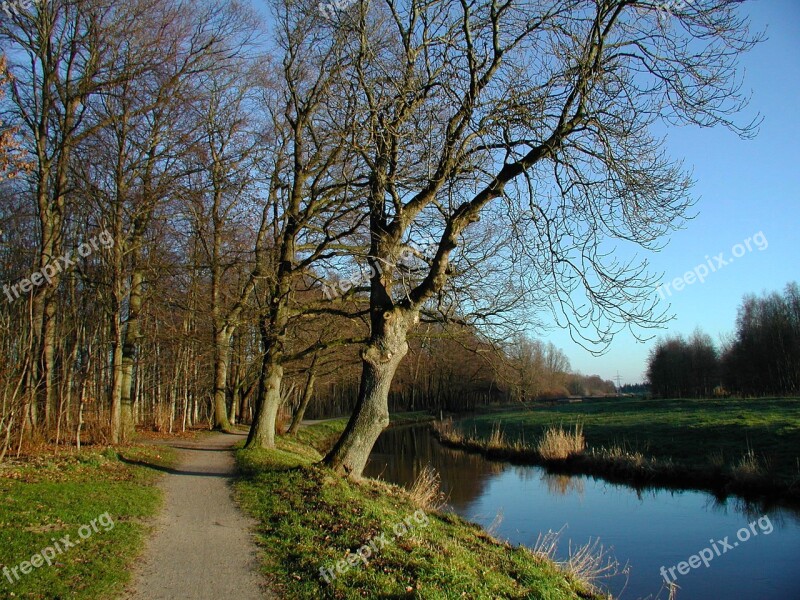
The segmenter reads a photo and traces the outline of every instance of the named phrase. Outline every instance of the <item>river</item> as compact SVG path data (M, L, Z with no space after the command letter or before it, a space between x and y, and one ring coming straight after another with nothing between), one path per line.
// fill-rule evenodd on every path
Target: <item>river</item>
M390 428L379 439L367 464L366 475L408 487L427 464L439 471L448 509L485 527L491 527L495 536L516 544L534 546L541 532L562 530L558 554L563 561L571 548L597 540L628 571L598 583L621 600L662 600L669 596L660 573L662 566L670 579L670 566L679 588L676 600L800 600L800 513L778 506L755 506L735 497L722 500L702 491L640 490L587 476L554 475L537 466L519 466L487 460L478 455L444 447L435 440L427 426ZM703 551L706 561L683 566L684 576L677 570L678 564Z

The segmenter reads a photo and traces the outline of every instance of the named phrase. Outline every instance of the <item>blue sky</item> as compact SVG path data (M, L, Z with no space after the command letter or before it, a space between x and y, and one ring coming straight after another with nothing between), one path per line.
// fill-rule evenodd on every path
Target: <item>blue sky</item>
M706 261L722 252L729 261L733 247L762 231L769 247L760 251L753 241L744 255L710 275L703 284L695 283L667 297L675 318L659 335L690 334L698 326L718 342L721 335L734 331L737 309L744 294L782 289L788 282L800 280L800 91L800 3L795 0L762 0L746 4L743 9L751 15L753 30L765 30L768 39L743 58L745 89L753 90L749 114L758 112L765 118L755 140L742 140L725 129L672 128L668 133L668 148L673 157L682 157L697 182L694 192L700 199L695 210L700 214L672 237L663 252L648 255L654 271L664 273L663 281L670 281ZM639 343L627 331L618 335L605 354L596 358L573 342L565 331L553 330L538 335L562 348L570 358L573 369L612 380L618 371L623 382L643 381L647 355L655 341Z

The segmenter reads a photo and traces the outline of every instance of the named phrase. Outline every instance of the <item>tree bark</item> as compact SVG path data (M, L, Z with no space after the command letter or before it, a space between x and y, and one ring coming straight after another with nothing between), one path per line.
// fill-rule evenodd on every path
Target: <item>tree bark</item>
M119 314L114 314L112 323L113 335L112 372L111 401L110 410L111 414L110 429L110 438L112 444L118 444L121 440L121 423L122 419L121 410L121 403L123 380L123 349L124 341L121 323L119 319Z
M286 434L292 436L297 434L307 408L313 396L316 378L316 373L317 355L315 354L309 369L306 383L301 401L293 417L292 422Z
M361 477L371 451L379 435L389 424L388 395L392 381L398 366L408 351L407 332L412 322L416 322L416 313L395 308L373 319L373 333L369 343L362 352L362 372L357 405L344 432L335 446L325 458L325 463L336 471L357 479Z
M129 298L129 314L122 352L122 389L120 407L119 436L122 442L130 441L135 433L135 421L133 407L133 374L137 350L141 334L141 315L143 300L144 277L141 268L135 263Z
M249 433L245 448L275 448L276 420L281 401L280 389L283 376L283 366L265 357L261 370L255 418Z
M231 335L226 326L224 328L216 332L214 342L214 378L215 382L214 389L214 428L218 430L229 431L232 429L228 418L227 405L227 376L230 359L230 343Z

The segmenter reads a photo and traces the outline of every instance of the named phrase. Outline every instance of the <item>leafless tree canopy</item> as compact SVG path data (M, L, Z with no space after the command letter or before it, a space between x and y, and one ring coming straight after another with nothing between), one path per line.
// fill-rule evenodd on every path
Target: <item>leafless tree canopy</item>
M502 1L359 1L326 11L310 0L272 0L268 28L245 3L216 0L50 0L0 22L0 47L9 61L1 123L0 168L20 175L3 182L1 275L4 285L0 424L7 442L97 440L125 441L138 424L169 430L203 422L225 429L238 420L252 421L250 446L272 446L288 405L305 410L316 393L337 410L355 405L351 423L327 463L358 477L374 440L387 423L389 396L422 407L430 393L440 405L453 394L433 391L460 377L474 383L464 398L522 397L584 384L568 378L563 363L538 368L559 353L519 335L548 310L587 347L601 349L626 326L637 334L664 321L646 259L692 212L691 180L679 157L667 156L662 139L670 126L726 127L743 138L754 134L757 123L737 120L748 99L741 89L736 60L757 42L736 0L697 0L667 9L655 2L620 0ZM421 356L443 371L424 371Z

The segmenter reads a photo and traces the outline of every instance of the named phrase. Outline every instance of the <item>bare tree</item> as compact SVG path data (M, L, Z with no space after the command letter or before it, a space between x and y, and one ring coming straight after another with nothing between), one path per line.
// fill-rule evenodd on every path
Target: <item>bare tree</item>
M281 388L284 375L284 365L288 360L301 358L330 345L341 344L347 340L313 341L309 347L291 349L287 346L290 325L297 320L314 316L314 311L307 310L310 296L298 293L308 289L315 276L312 267L338 253L336 246L356 233L363 218L359 209L363 182L355 181L348 139L340 135L340 124L353 121L355 101L342 85L341 73L351 61L342 38L327 39L319 35L314 14L310 15L299 5L278 3L275 18L282 57L274 79L280 82L277 92L268 99L265 106L280 140L281 155L273 159L269 203L273 210L274 276L270 281L259 325L264 353L262 361L254 418L246 447L272 447L275 442L276 419L282 400Z
M651 325L661 320L646 265L614 260L614 243L657 250L661 238L682 221L691 205L690 182L679 161L669 160L651 129L660 122L727 127L744 136L752 134L751 126L738 127L730 118L745 105L735 72L738 56L757 41L736 11L739 1L705 0L685 4L666 15L655 3L626 0L573 0L553 2L440 0L430 1L360 3L337 13L329 25L332 35L346 35L356 64L348 72L355 96L364 102L353 134L369 184L370 282L371 338L362 351L363 367L357 407L344 433L325 461L339 471L359 478L378 434L389 424L387 397L394 374L408 349L407 337L425 308L438 302L463 258L463 239L481 218L503 219L518 232L514 253L542 286L566 326L602 345L620 328ZM422 232L438 240L431 258L418 257L411 276L398 277L396 266L409 241Z
M23 127L28 151L36 163L31 179L38 214L39 246L35 269L50 274L48 284L33 289L33 355L29 361L28 392L32 396L38 388L44 390L43 406L46 422L55 403L56 306L53 297L61 277L61 257L64 233L63 228L69 188L69 168L75 147L86 134L84 123L92 97L115 83L118 73L109 63L116 54L112 46L109 26L125 27L111 8L86 1L70 2L56 0L6 17L0 26L0 40L13 50L14 60L11 64L13 116ZM29 418L33 424L37 419L37 402L31 401Z
M197 153L199 127L189 117L193 107L205 106L207 98L197 90L201 77L210 77L220 70L233 68L231 55L237 55L252 33L252 21L246 13L221 9L219 5L197 5L193 11L180 3L161 0L143 4L133 27L126 30L127 39L114 65L119 73L119 81L93 104L93 113L88 119L91 133L76 150L75 175L83 195L93 200L101 220L105 222L115 242L110 263L110 312L112 333L111 440L116 443L130 438L134 430L133 389L136 355L142 334L141 322L146 296L147 284L144 246L152 224L167 203L178 195L186 177L196 167L190 157ZM219 170L225 166L215 162L213 167L218 179L227 175Z
M255 206L256 184L255 166L258 161L257 139L267 137L254 131L260 124L249 114L248 99L254 88L249 66L245 61L239 61L220 73L209 75L201 85L204 90L197 117L202 134L196 148L196 173L192 178L191 217L202 247L210 278L209 294L214 356L214 426L227 431L231 428L227 408L227 384L231 352L231 341L259 277L263 277L265 247L271 223L269 206ZM245 266L244 276L236 279L237 267ZM261 215L260 220L250 223L252 213ZM251 237L236 235L237 231L252 233Z

